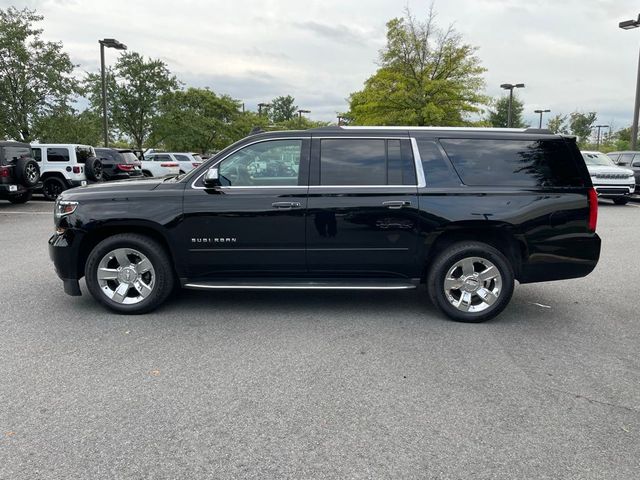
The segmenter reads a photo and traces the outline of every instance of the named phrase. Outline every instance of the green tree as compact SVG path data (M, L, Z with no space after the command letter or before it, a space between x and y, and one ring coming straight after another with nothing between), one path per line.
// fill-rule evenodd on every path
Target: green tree
M102 138L101 116L90 110L86 110L79 112L70 107L62 107L53 111L48 115L39 117L33 127L36 132L36 138L42 143L76 143L92 145L98 145Z
M202 153L223 148L232 141L232 136L231 124L241 115L240 109L240 102L226 95L219 96L209 89L189 88L187 90L168 93L161 98L159 108L161 113L155 125L153 138L156 142L161 141L167 149L177 151L198 151Z
M547 128L556 134L569 134L569 128L567 123L568 115L564 115L560 113L548 119L547 124Z
M468 115L480 111L479 105L487 102L482 93L484 83L481 75L485 72L476 54L477 48L463 42L461 37L451 25L445 30L439 28L435 21L436 14L432 6L425 21L418 21L407 8L403 18L394 18L387 23L387 43L380 53L380 68L365 83L363 90L350 94L350 116L355 124L384 125L469 125Z
M594 124L597 118L597 112L591 112L585 113L579 112L572 112L569 117L569 127L572 135L574 135L578 138L578 142L582 145L588 142Z
M0 9L0 135L28 142L34 138L33 127L40 117L46 116L68 104L72 95L77 93L78 83L71 74L74 68L69 56L63 52L62 42L46 42L41 37L43 30L35 27L35 23L44 19L33 10L10 7L6 10Z
M488 111L488 116L487 120L491 127L507 128L508 114L509 96L503 96L498 99L493 101L491 106ZM524 108L524 104L514 93L512 104L512 122L511 126L514 128L523 128L528 126L524 121L522 115Z
M295 99L290 95L285 96L278 96L271 101L271 106L269 110L269 115L273 123L277 123L290 120L295 117L298 107L295 103Z
M114 67L108 69L107 93L108 97L108 114L111 126L131 139L137 148L141 149L151 135L160 113L160 102L162 97L174 91L179 87L179 83L175 76L171 73L164 62L158 59L147 59L135 52L126 52L120 56ZM99 112L101 107L101 79L99 74L89 74L86 83L90 101L93 109Z

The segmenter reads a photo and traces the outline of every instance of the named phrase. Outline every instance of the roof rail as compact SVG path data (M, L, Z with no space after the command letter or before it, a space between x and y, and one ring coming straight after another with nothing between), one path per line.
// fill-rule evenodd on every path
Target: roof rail
M529 127L524 130L524 133L541 134L553 134L553 132L547 128L537 128Z

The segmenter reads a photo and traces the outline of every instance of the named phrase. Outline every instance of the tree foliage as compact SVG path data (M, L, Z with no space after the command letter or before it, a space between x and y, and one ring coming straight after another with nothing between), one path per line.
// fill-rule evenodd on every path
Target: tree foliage
M464 125L469 123L468 115L479 111L479 105L487 101L482 92L484 83L481 76L485 70L476 55L476 47L466 44L452 26L443 30L435 23L436 15L432 6L425 21L418 21L407 8L403 18L395 18L387 23L387 45L380 53L380 67L375 74L366 80L363 90L351 94L349 116L354 124L386 125Z
M597 118L597 112L591 112L586 113L578 112L572 112L569 117L569 126L571 133L577 137L579 142L583 143L588 141L595 122Z
M161 98L165 95L169 94L179 87L179 82L164 62L158 59L146 59L141 55L135 52L126 52L120 56L114 67L108 69L107 94L110 126L114 128L131 139L137 148L142 148L151 135L159 114ZM100 111L101 105L101 78L99 74L89 74L86 83L92 108L96 111Z
M295 117L298 107L295 103L295 99L290 95L285 96L279 96L275 98L270 102L271 106L269 110L269 116L273 123L277 123L291 120Z
M48 42L41 39L42 29L33 26L44 18L28 8L20 10L10 7L5 10L0 9L0 135L28 142L37 136L33 126L40 117L49 115L66 106L78 89L78 82L71 76L74 66L68 54L63 52L61 42Z
M102 139L102 128L101 117L95 112L88 109L80 112L73 108L69 107L61 107L53 111L48 115L39 117L34 125L37 132L37 139L42 143L76 143L90 145L98 145Z
M503 96L498 99L493 101L491 106L488 111L488 116L487 121L491 127L506 128L508 125L508 116L509 96ZM523 128L529 125L524 122L522 114L524 109L524 104L514 93L512 103L512 119L511 128Z
M548 119L547 124L547 128L556 134L569 134L569 127L567 123L568 115L564 115L561 113L556 115L555 115Z

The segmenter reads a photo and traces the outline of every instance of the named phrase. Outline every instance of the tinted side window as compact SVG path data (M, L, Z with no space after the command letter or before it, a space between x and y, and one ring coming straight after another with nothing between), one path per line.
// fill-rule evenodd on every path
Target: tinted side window
M42 158L42 150L39 148L32 148L32 156L37 162L41 162Z
M320 185L387 185L387 168L385 139L326 139L321 141L320 154Z
M387 185L416 185L416 179L415 166L413 154L409 140L404 139L392 140L387 140Z
M68 149L64 148L47 148L47 161L52 162L68 162L70 158Z
M174 154L175 159L181 162L189 162L191 161L190 158L184 155L180 155Z
M152 161L161 162L171 162L172 160L172 158L168 155L154 155L151 159Z
M29 157L31 152L29 148L8 146L4 148L4 159L7 164L15 163L19 159L23 157Z
M444 157L437 143L433 141L416 139L425 177L426 187L460 186L460 180L453 169L449 160Z
M563 140L522 140L462 139L441 139L441 143L460 177L466 185L479 186L521 186L525 187L548 186L579 186L584 183L571 153Z

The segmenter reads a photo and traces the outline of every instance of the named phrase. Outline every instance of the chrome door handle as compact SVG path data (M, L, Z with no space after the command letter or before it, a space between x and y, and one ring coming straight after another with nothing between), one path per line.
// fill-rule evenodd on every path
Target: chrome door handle
M277 209L287 209L300 208L301 204L298 202L274 202L271 206Z
M411 202L409 201L386 201L381 204L385 206L390 209L400 209L406 206L411 206Z

